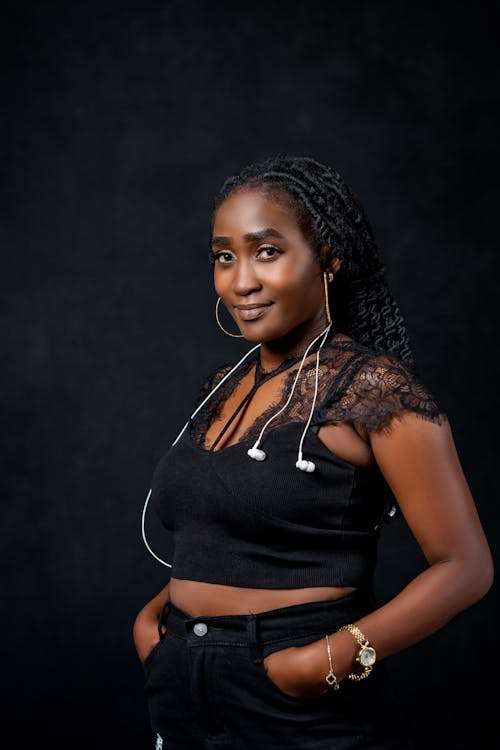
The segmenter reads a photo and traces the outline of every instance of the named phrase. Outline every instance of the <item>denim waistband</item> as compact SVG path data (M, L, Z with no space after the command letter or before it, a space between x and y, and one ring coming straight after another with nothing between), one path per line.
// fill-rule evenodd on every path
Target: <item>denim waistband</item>
M366 590L358 589L336 599L308 602L255 613L191 617L168 600L165 605L167 610L166 625L167 631L179 637L187 639L189 645L229 645L254 647L262 655L261 647L266 647L265 652L273 650L273 644L292 642L307 634L332 632L343 624L359 618L375 607L372 593Z

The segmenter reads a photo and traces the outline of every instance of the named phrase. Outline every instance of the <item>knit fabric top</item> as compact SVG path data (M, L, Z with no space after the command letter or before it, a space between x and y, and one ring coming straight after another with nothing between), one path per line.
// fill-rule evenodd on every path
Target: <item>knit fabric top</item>
M176 578L254 588L294 588L312 586L360 586L371 582L375 566L380 523L393 496L376 463L370 468L353 464L331 451L317 435L321 425L349 423L365 440L380 429L389 434L395 422L409 412L440 424L448 417L417 374L395 356L331 334L321 350L316 384L316 345L306 359L291 393L303 355L288 358L276 370L263 372L258 348L227 378L192 419L177 442L168 449L153 471L151 501L164 527L172 534L174 546L171 575ZM216 369L202 384L195 403L197 407L234 366L225 365ZM313 461L316 469L310 474L296 468L299 444L310 414L316 386L316 402L302 448L305 459ZM252 460L247 453L272 415L277 415L264 430L259 446L266 453L265 461ZM239 403L229 418L222 413L229 397ZM207 444L207 430L217 424L218 437ZM252 410L249 405L265 393L263 408ZM233 429L238 441L223 440Z

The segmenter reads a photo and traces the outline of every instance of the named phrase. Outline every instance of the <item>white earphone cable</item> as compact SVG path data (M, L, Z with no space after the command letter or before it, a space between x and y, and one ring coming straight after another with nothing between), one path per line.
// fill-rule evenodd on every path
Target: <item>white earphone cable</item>
M302 449L304 440L311 421L317 399L319 372L319 355L328 335L332 324L330 322L326 329L317 336L309 345L305 351L298 369L288 398L283 407L266 422L261 431L256 442L248 452L249 456L258 460L265 460L265 453L258 446L264 432L270 423L286 409L292 398L295 388L306 358L311 348L323 336L316 355L316 367L314 396L308 419L300 440L296 467L307 472L312 472L315 468L314 462L306 461L302 458ZM247 352L228 372L196 408L171 445L172 448L178 441L195 415L249 355L261 346L260 342ZM145 530L145 520L147 508L153 488L150 488L143 507L141 522L143 542L150 553L159 563L171 568L173 565L161 559L151 548L147 540Z
M323 338L317 352L316 357L315 380L315 387L313 400L308 419L299 444L298 459L296 465L303 462L302 451L304 440L312 418L317 398L319 375L319 358L320 352L326 340L331 324L330 324L326 330ZM312 471L311 465L314 466L313 462L308 461L306 471Z
M166 562L156 555L148 543L145 532L145 518L147 506L151 495L152 489L150 488L143 508L141 525L142 527L142 537L146 547L151 554L156 560L162 564L171 568L172 564Z
M317 354L317 363L318 361L319 351L324 343L331 327L331 322L325 330L320 333L309 345L305 351L298 369L288 398L285 404L266 422L253 446L250 450L255 454L255 450L259 452L259 446L262 436L268 425L286 409L292 398L295 388L306 358L311 348L322 336L324 337ZM312 414L312 410L310 416L306 429L307 431ZM316 388L315 395L315 400L316 398L317 390Z
M178 441L188 426L190 421L225 381L239 366L250 354L262 345L259 343L247 352L239 361L220 381L204 399L192 414L181 430L180 432L171 445L172 448ZM151 548L147 540L145 530L145 520L147 508L152 491L152 488L150 488L143 507L141 522L142 536L146 548L155 559L162 564L171 568L172 564L168 563L157 556Z
M172 446L176 444L189 424L189 422L212 396L225 381L239 366L251 353L261 346L260 342L254 347L247 352L238 362L220 381L214 388L205 398L199 405L190 417L174 441L173 440Z

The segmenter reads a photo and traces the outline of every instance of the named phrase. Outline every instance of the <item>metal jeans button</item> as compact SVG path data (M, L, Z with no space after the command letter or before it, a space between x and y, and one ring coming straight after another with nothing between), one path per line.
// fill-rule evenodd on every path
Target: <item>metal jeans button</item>
M206 634L208 632L208 628L206 624L202 622L199 622L194 625L193 629L194 633L198 636L202 636Z

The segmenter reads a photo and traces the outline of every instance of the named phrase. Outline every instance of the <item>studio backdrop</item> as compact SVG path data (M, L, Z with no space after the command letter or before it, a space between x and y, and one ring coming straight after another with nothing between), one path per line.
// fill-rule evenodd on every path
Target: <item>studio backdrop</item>
M138 610L168 582L169 571L151 557L141 541L140 516L154 468L187 419L203 377L220 363L237 361L250 345L223 336L214 318L215 295L208 255L212 200L224 179L248 163L279 152L313 157L337 169L356 192L371 221L423 380L447 411L463 467L496 559L498 548L498 248L498 91L497 32L486 3L464 8L437 3L347 2L74 2L7 3L2 26L1 250L2 256L2 476L3 488L2 663L4 670L0 741L4 747L146 748L151 746L141 666L133 648L132 625ZM495 585L488 595L428 640L389 659L402 696L408 702L413 731L425 748L485 749L487 730L496 735L494 651L498 632ZM383 528L375 588L381 601L390 598L424 567L424 560L402 517ZM168 561L172 542L151 513L146 521L152 546Z

